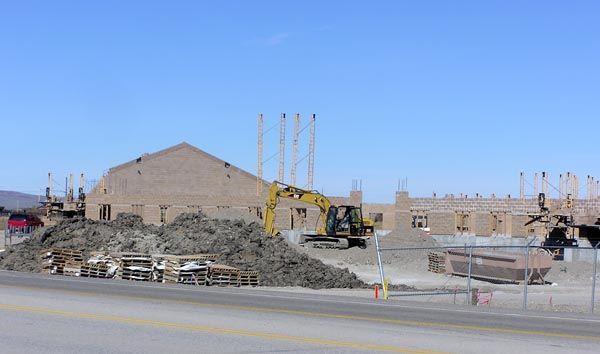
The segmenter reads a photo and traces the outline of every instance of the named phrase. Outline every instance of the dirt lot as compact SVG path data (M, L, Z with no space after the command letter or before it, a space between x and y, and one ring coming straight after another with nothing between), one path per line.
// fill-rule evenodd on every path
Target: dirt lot
M307 288L317 288L326 293L370 297L374 296L372 288L364 284L380 283L374 239L369 240L367 249L351 248L346 250L318 249L289 244L281 238L265 238L259 224L234 221L212 219L200 214L185 214L169 225L161 226L144 225L139 217L127 215L110 222L85 220L68 220L40 231L29 241L17 246L10 252L0 256L0 268L39 272L37 254L41 249L51 247L79 248L86 252L99 250L181 254L216 252L222 254L224 263L245 269L261 271L263 285L282 287L291 291L313 292ZM409 299L429 302L462 303L466 302L466 295L454 292L463 291L468 287L466 278L428 272L427 250L409 251L384 251L382 258L386 277L396 286L393 295L412 295ZM528 287L528 307L534 309L583 312L589 310L592 274L592 264L583 262L554 262L553 268L546 277L548 285L532 285ZM524 289L522 285L508 284L493 284L488 282L473 280L470 285L481 292L480 300L491 306L521 308ZM389 234L380 238L381 246L387 248L410 247L436 247L436 241L416 230L409 235ZM449 292L449 295L414 295L420 292ZM354 288L324 290L323 288ZM597 282L600 288L600 278Z
M544 310L579 312L589 311L591 297L592 275L592 264L584 262L563 262L555 261L551 270L546 277L547 285L528 285L528 308ZM465 290L467 286L467 278L433 273L428 271L427 251L387 251L382 254L385 275L392 284L403 284L417 289L423 292L453 292L457 290ZM347 268L362 280L368 283L380 283L380 277L377 264L377 255L374 240L370 240L367 249L352 248L347 250L329 250L295 246L300 251L336 267ZM471 287L479 290L481 302L490 302L489 305L497 307L521 308L523 299L524 286L515 284L494 284L484 281L472 280ZM431 247L436 245L434 240L418 231L403 237L394 233L381 237L380 242L382 248L407 247ZM466 302L466 294L450 295L434 295L410 296L411 300L431 302L462 303ZM366 291L350 291L349 294L370 297L374 296L372 290ZM597 278L597 300L600 296L600 277ZM596 301L596 308L600 308L600 302ZM337 294L347 292L338 290ZM415 294L405 292L397 294Z

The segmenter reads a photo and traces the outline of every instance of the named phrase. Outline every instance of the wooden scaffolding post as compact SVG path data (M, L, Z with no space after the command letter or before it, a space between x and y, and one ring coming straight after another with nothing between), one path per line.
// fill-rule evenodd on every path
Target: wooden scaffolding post
M258 116L258 145L257 168L257 178L256 195L259 196L262 194L263 180L263 136L264 120L263 115L261 112Z
M544 193L548 199L549 197L549 190L548 185L549 187L548 177L548 173L546 172L542 172L542 193Z
M280 120L280 135L279 158L279 166L278 181L284 183L285 155L285 113L281 113Z
M297 185L296 180L297 176L298 150L299 139L300 127L300 114L296 112L294 119L293 143L292 158L291 164L290 179L290 185L295 186Z
M73 174L69 174L69 182L67 194L67 200L68 202L72 202L73 201L74 193L74 187Z
M519 197L520 199L524 199L525 194L524 189L525 184L524 183L524 174L522 171L520 174L520 190Z
M51 202L52 200L52 175L49 171L48 176L48 183L46 193L46 197L48 202Z
M316 114L312 114L310 121L310 134L309 143L308 166L308 189L311 190L313 189L314 175L314 169L315 147L315 128Z

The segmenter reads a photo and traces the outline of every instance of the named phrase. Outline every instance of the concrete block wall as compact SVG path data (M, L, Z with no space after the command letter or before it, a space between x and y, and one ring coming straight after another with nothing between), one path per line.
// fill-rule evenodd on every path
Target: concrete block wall
M395 227L395 215L396 209L394 204L372 203L363 203L363 217L369 217L371 213L379 213L383 215L383 220L381 224L375 227L385 230L393 230Z
M409 233L412 227L411 201L409 197L408 192L402 191L396 193L395 214L395 229L398 233L402 234Z
M226 216L243 218L244 220L261 221L260 214L264 213L266 196L259 197L244 195L235 196L169 195L103 195L95 194L88 197L86 205L86 217L97 220L99 216L99 205L106 204L111 206L111 218L114 219L120 211L130 213L134 211L134 205L142 205L144 222L160 225L160 206L168 206L167 213L167 222L174 220L177 215L187 212L196 212L200 209L210 217L222 217ZM320 213L316 206L291 200L281 199L276 210L276 227L283 229L291 228L293 219L294 228L301 230L314 230ZM349 198L337 197L336 199L347 205ZM300 213L306 209L306 220L302 220Z
M428 216L428 224L430 228L430 233L432 234L447 235L456 233L455 219L456 217L454 212L438 211L431 211L427 214Z
M142 155L137 159L110 169L105 179L105 184L108 194L115 195L145 195L158 193L169 195L183 195L187 194L196 195L251 195L256 193L257 180L255 176L186 143L183 143L150 155Z
M473 219L473 230L474 234L478 235L487 236L491 236L492 232L491 217L491 213L475 213L472 215Z
M452 234L461 233L458 227L461 219L461 215L468 215L468 234L475 234L483 236L525 236L533 234L538 235L544 235L544 230L538 222L528 226L524 224L530 220L527 214L539 212L539 208L537 198L522 199L514 198L460 198L449 196L442 198L410 198L403 196L399 201L397 197L396 206L396 215L402 215L404 219L396 221L396 226L406 228L410 223L405 216L405 211L408 205L413 214L426 213L429 226L432 234ZM575 215L575 222L593 224L600 215L598 205L599 200L574 200L572 211ZM553 210L559 210L564 204L564 200L549 199L546 204Z
M196 212L200 209L210 217L237 217L253 221L260 220L260 216L264 211L269 183L262 181L262 194L257 197L257 177L186 143L182 143L156 153L143 155L136 159L110 169L104 179L106 194L97 187L88 194L86 202L86 218L99 219L99 205L110 205L112 220L121 212L140 212L146 223L161 224L161 206L166 206L166 222L170 222L183 212ZM292 225L296 229L314 229L320 212L316 206L289 200L282 199L277 207L276 228L289 229ZM362 201L362 191L352 191L349 197L331 197L336 205L360 205ZM306 209L306 221L302 218Z
M524 225L531 219L526 215L522 214L512 214L510 224L511 222L512 235L515 236L526 236L530 235L529 230L528 232L529 227Z

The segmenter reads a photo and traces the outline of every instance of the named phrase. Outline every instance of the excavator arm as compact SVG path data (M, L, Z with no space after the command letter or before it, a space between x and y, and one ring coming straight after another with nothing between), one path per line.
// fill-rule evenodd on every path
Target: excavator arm
M320 208L320 217L321 223L316 233L326 235L327 214L331 206L331 202L326 197L315 191L310 191L287 185L280 182L274 181L269 188L269 193L266 205L266 212L264 218L264 224L265 232L273 236L274 236L280 233L275 227L276 208L281 198L295 200L314 205Z

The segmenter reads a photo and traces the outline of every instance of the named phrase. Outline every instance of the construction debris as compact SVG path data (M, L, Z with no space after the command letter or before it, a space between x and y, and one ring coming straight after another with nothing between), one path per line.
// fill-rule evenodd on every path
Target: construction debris
M42 271L52 274L71 275L78 275L83 259L82 251L78 250L56 248L54 249L46 249L41 251L40 255L42 259Z
M119 278L127 280L146 281L151 281L153 277L152 269L153 265L153 260L151 255L147 254L128 253L125 253L117 256L119 262L119 269L118 274Z
M213 254L211 255L197 255L175 256L166 256L164 259L164 273L163 277L165 282L188 284L201 285L205 285L208 277L209 264L217 259L218 255Z
M65 220L56 225L36 232L31 239L15 246L0 259L0 269L39 272L39 259L37 255L42 249L55 248L65 248L83 250L83 256L92 258L100 256L93 251L105 251L104 258L117 252L137 253L152 255L219 254L219 264L225 264L243 271L257 271L257 281L264 286L300 286L314 288L350 288L365 287L366 285L346 269L341 269L325 264L294 249L282 238L266 237L262 231L262 225L255 223L247 223L241 220L223 220L211 219L200 213L179 215L171 224L160 226L144 225L140 216L129 214L121 214L113 221L96 221L78 218ZM158 268L161 260L154 259L152 265L145 264L140 267L154 269L150 278L157 280L161 276ZM147 273L137 269L138 272L123 272L132 277L148 278ZM86 265L86 274L102 274L101 269L93 269ZM99 263L110 264L107 258L97 259Z

